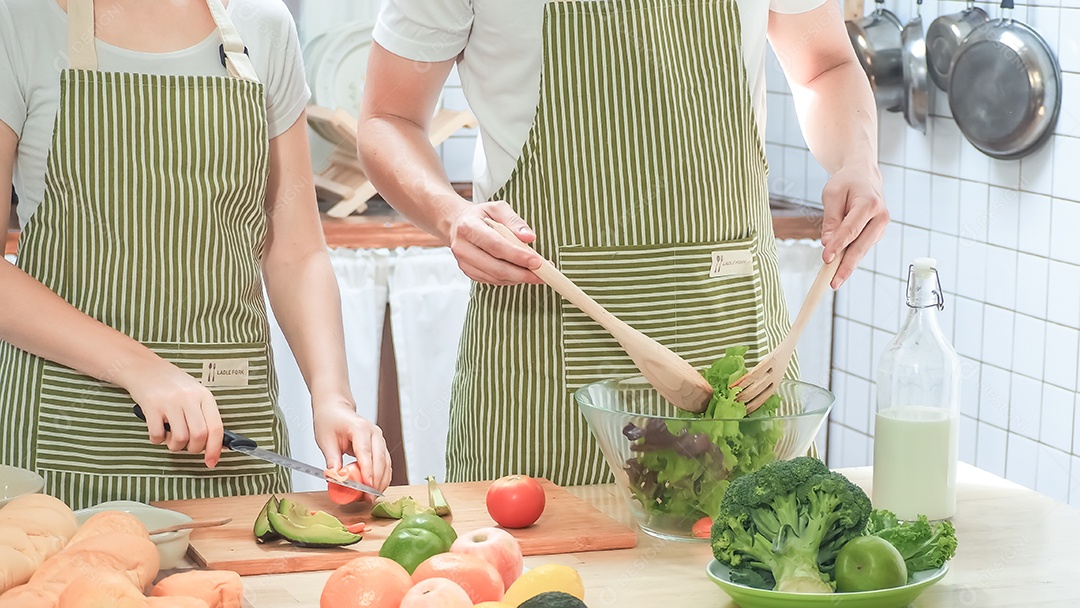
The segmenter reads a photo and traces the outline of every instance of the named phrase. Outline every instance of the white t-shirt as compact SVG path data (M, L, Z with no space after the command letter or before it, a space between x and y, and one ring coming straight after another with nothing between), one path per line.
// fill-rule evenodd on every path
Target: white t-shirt
M480 137L474 162L475 200L487 200L509 179L532 125L539 100L540 77L542 68L542 31L545 0L384 0L374 33L375 40L390 52L413 61L440 62L453 58L465 51L458 67L465 95L480 124ZM766 102L765 76L766 34L769 11L792 14L814 10L827 0L737 0L741 16L743 53L749 81L749 87L763 138Z
M20 198L17 209L21 226L25 226L43 199L47 156L51 145L55 118L59 104L59 75L67 67L67 15L54 0L0 0L0 117L19 137L13 184ZM294 21L282 0L230 0L227 11L243 39L260 80L265 86L268 115L268 131L271 138L279 136L295 123L310 98ZM228 76L220 58L221 36L215 31L210 37L190 48L171 53L137 53L98 41L97 46L100 71L199 76Z

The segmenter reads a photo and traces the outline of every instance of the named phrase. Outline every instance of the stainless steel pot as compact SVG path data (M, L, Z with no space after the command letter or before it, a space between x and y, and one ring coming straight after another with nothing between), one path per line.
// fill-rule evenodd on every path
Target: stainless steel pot
M902 49L901 32L903 27L896 15L884 7L885 0L876 0L876 10L859 21L866 38L865 65L869 65L871 86L878 106L890 111L897 112L901 111L904 97L904 82L902 62Z
M940 16L931 23L926 33L926 48L929 73L935 84L944 91L948 91L951 64L957 50L965 38L973 31L989 21L989 16L980 8L974 6L974 0L969 0L966 9L962 12Z
M1046 41L1030 27L1012 19L1013 0L1002 0L1002 18L988 22L971 33L960 46L952 63L949 90L949 99L953 115L961 131L974 146L988 155L999 159L1016 159L1035 151L1052 133L1060 112L1061 98L1061 70L1057 60Z
M847 20L845 23L849 37L861 67L869 80L873 83L873 74L870 63L870 58L872 54L866 32L858 22Z
M917 15L903 28L901 36L902 42L904 93L902 108L905 118L909 125L925 134L927 129L927 122L932 109L934 96L930 90L925 40L921 12L922 0L917 0Z

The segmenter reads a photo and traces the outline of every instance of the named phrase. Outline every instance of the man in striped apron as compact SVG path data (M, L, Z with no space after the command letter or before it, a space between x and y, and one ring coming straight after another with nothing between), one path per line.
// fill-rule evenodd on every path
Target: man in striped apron
M224 427L248 436L270 450L287 451L286 431L276 406L276 391L259 263L267 230L265 203L269 155L264 90L221 0L206 0L224 42L229 78L97 72L93 0L69 0L70 68L61 74L61 99L49 160L44 201L20 240L19 267L84 313L142 343L167 362L196 377L213 391ZM207 469L201 456L175 453L147 441L147 426L134 417L132 399L124 390L6 344L0 342L0 445L2 461L43 473L47 491L77 509L115 498L150 500L288 491L288 475L279 467L236 453L224 453L215 469Z
M456 204L439 183L430 156L409 124L424 124L424 106L454 60L437 62L438 43L457 54L467 95L484 68L463 68L475 53L514 55L514 36L524 35L494 18L500 3L475 0L469 10L450 0L426 0L430 10L408 0L392 0L384 5L371 62L362 119L362 152L366 170L390 202L451 244L465 272L476 280L463 335L450 412L448 475L452 480L488 479L515 472L543 476L563 484L598 483L610 476L572 395L584 383L637 373L629 358L602 328L545 286L537 285L526 269L539 266L536 257L515 252L477 222L486 215L509 225L595 299L625 321L669 347L696 366L709 365L732 346L748 346L748 365L777 346L790 325L778 275L767 183L767 164L742 53L744 36L764 38L765 3L730 0L624 0L539 3L541 68L535 117L512 173L499 190L481 193L490 203L468 207ZM819 86L850 88L839 96L834 92L818 108L811 146L821 148L822 163L834 173L825 239L828 259L854 242L836 283L843 280L883 231L886 220L875 160L845 163L848 152L876 159L873 99L852 55L836 5L796 0L810 11L776 26L774 32L793 45L813 25L821 34L815 44L787 58L789 70L808 83L839 65L836 79L822 78ZM432 68L407 43L430 32ZM485 113L497 113L492 99L470 99L483 127ZM843 119L856 126L833 129L833 143L823 143L821 125ZM760 31L743 32L741 9L757 14ZM444 37L433 31L436 19L422 20L425 9L446 24ZM467 33L462 51L452 44L455 26ZM491 154L498 137L484 137L482 150ZM513 10L528 13L535 3L522 3Z

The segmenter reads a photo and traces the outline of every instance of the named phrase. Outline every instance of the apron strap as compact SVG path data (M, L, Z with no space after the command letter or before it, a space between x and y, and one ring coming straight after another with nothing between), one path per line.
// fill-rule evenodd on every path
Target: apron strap
M68 46L71 69L98 70L93 0L68 0ZM208 6L222 38L226 67L230 75L235 78L259 82L259 78L249 57L242 39L221 0L206 0Z
M259 82L259 78L247 54L243 40L228 14L226 9L221 0L206 0L208 6L222 38L227 70L232 77L251 81Z
M96 45L93 0L68 0L68 44L69 60L71 69L84 70L96 70L98 63Z

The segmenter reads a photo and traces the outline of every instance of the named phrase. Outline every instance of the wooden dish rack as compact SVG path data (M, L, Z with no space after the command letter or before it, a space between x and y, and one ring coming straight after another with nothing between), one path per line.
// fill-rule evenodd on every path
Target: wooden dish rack
M327 212L330 217L343 218L366 210L368 201L378 193L362 170L357 154L357 119L344 109L331 109L319 106L308 106L307 111L307 121L314 131L335 146L326 169L315 175L315 186L319 200L328 200L334 204ZM430 131L430 141L433 146L440 145L459 130L478 126L476 120L470 112L440 109L433 119Z

